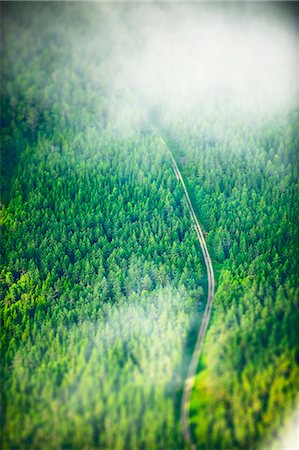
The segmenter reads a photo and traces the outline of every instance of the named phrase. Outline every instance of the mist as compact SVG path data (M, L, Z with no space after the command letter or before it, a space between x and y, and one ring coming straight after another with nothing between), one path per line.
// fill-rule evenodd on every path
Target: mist
M248 121L252 117L270 117L278 113L284 113L297 108L299 95L298 88L298 46L299 42L298 7L287 2L237 3L168 3L128 4L100 3L64 4L63 8L69 11L70 18L65 31L64 42L71 50L70 57L78 60L77 77L84 75L88 84L96 90L104 88L109 100L105 106L112 122L121 129L130 121L136 129L151 109L158 110L163 119L178 119L196 115L219 114L221 120L226 116L243 117ZM51 40L57 26L47 16L43 5L36 5L40 10L39 15ZM50 8L59 11L60 5L53 4ZM53 74L59 82L59 75L55 69ZM61 72L61 82L66 82Z
M286 5L262 4L201 4L166 4L133 6L127 13L112 6L105 11L114 21L120 47L114 54L118 75L115 81L118 88L134 93L143 108L152 107L163 109L165 114L179 116L193 110L214 109L237 114L270 114L295 108L298 95L298 31L296 27L295 10ZM128 14L130 29L123 29L123 14Z
M278 254L282 247L291 246L292 232L287 223L294 188L289 187L295 159L292 131L287 132L288 114L298 108L298 40L297 5L279 3L75 3L31 4L7 7L4 75L7 112L4 134L9 171L6 182L9 201L7 216L9 266L7 306L11 307L11 316L7 315L9 361L7 430L22 443L33 436L32 446L39 448L51 441L55 447L83 448L139 448L182 448L179 404L205 301L203 290L205 273L182 187L174 175L169 153L181 147L175 156L194 190L194 201L215 265L224 300L223 312L217 296L207 338L220 330L224 334L215 340L215 379L221 371L233 381L224 333L235 327L237 339L232 340L240 354L264 341L250 341L256 325L251 320L264 301L263 284L274 263L276 276L269 288L283 283L291 257ZM196 391L195 406L222 439L221 426L231 423L229 415L237 397L243 409L242 383L239 392L213 389L198 381L206 398ZM280 338L280 310L271 307L273 336ZM202 359L198 375L211 381L209 361ZM242 348L238 343L242 322L239 317L245 318L248 340ZM127 266L133 252L142 254L131 273ZM29 302L39 291L40 311L35 314ZM251 282L260 283L261 288L246 298ZM202 437L213 435L201 428L203 420L196 421ZM28 278L28 288L23 282L23 271L35 274ZM161 266L169 267L169 281L163 273ZM290 306L291 290L282 299ZM244 436L248 430L245 415L242 423ZM193 230L193 240L185 232L185 226ZM225 270L228 275L227 283L220 279ZM236 358L234 369L244 370ZM15 289L20 284L21 303ZM151 292L153 279L159 288ZM274 118L269 129L263 125ZM267 335L259 322L262 337ZM269 316L266 306L262 319ZM259 270L262 278L253 278Z
M145 291L141 294L133 293L117 305L104 304L99 312L97 321L84 321L74 326L61 328L56 334L56 342L63 341L67 350L64 356L68 363L69 370L51 392L51 401L47 400L51 381L51 364L45 365L45 361L59 361L61 357L61 346L45 346L43 359L36 361L33 357L33 352L20 348L15 357L11 373L11 379L24 390L32 378L40 378L41 383L35 386L31 394L31 400L36 411L42 398L45 406L41 418L42 427L51 422L51 429L47 431L51 441L52 448L61 448L68 430L63 427L64 418L68 417L68 423L81 447L89 442L84 432L88 433L91 426L97 430L100 425L103 442L98 448L127 448L125 442L137 433L136 424L140 425L144 437L150 436L152 423L147 417L153 415L162 442L167 438L164 434L165 423L169 424L174 439L180 439L180 431L172 420L174 401L182 385L185 374L186 356L183 351L191 319L192 305L187 302L187 293L184 288L176 289L170 286L149 293ZM39 448L42 444L42 434L36 437ZM166 415L167 408L171 408L171 414ZM144 404L148 413L144 413ZM13 398L11 408L15 403Z

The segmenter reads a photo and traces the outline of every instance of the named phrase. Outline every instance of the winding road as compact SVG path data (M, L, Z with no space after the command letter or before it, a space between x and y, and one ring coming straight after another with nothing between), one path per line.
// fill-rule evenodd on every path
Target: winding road
M186 442L192 450L197 449L193 441L189 421L190 399L194 383L196 371L198 365L204 339L210 318L215 287L214 271L211 260L204 237L203 232L200 226L191 201L184 181L175 159L171 150L163 138L160 138L170 153L174 168L175 173L177 178L181 183L184 190L196 234L202 250L205 263L207 269L208 283L208 291L207 302L193 353L184 386L183 395L181 405L181 418L184 438Z

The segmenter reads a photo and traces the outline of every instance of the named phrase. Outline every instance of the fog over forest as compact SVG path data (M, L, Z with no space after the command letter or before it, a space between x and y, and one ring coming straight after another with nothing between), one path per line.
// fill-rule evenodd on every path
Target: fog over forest
M3 448L46 448L50 441L55 449L189 449L191 444L183 435L182 402L185 385L193 382L187 415L194 444L199 449L297 449L299 352L296 324L298 320L298 204L299 8L295 2L182 2L8 2L3 5L1 113L2 183L1 223L4 247L0 275L1 374L3 406L0 419ZM200 224L213 265L216 283L212 312L194 376L188 378L188 369L206 309L210 279L190 203ZM173 160L181 174L174 170Z
M298 96L298 29L296 21L296 8L281 8L281 4L238 3L160 4L125 5L99 5L99 11L107 16L117 46L112 49L110 56L115 62L117 72L116 81L120 89L130 89L147 105L156 105L176 114L184 114L200 105L205 109L212 107L219 108L225 114L225 108L232 109L237 113L265 114L295 107Z

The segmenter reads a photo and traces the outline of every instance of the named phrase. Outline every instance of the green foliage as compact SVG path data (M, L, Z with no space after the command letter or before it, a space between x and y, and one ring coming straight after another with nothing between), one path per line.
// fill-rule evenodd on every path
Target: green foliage
M299 386L298 345L296 326L299 321L298 308L298 234L297 229L298 207L298 115L294 113L256 123L250 123L235 119L232 114L228 123L206 119L206 124L201 118L183 126L175 125L175 130L178 155L184 153L182 170L194 192L200 217L208 234L207 242L212 254L212 259L222 267L215 297L211 325L207 335L203 358L203 370L199 373L192 399L192 427L199 446L206 449L251 448L266 437L270 438L281 425L286 411L294 406Z
M29 4L3 5L1 109L1 137L3 202L1 212L3 246L0 283L1 367L1 447L11 448L58 448L107 448L124 449L183 448L179 410L183 383L200 320L207 282L199 248L182 189L173 172L169 155L138 105L134 94L119 82L117 57L130 41L130 35L119 31L103 7L80 4ZM191 411L192 430L199 448L255 448L265 436L270 439L282 422L285 411L293 405L298 386L299 349L295 329L299 320L296 269L298 262L297 226L298 208L298 116L293 113L254 121L244 120L219 109L212 115L206 112L163 124L162 130L177 157L201 223L204 227L218 282L210 326L192 398ZM122 23L130 27L130 16L122 10Z
M1 278L1 395L2 399L1 432L3 448L45 448L51 441L51 448L149 448L183 446L177 407L189 357L186 345L189 333L199 323L198 304L203 298L203 280L196 239L182 190L174 175L169 158L154 135L135 131L129 118L123 121L120 105L111 113L112 105L118 102L130 104L130 98L120 98L107 90L107 78L113 69L107 57L109 32L101 46L86 50L85 43L93 41L96 23L83 35L80 49L71 39L72 13L83 11L82 24L86 10L81 5L63 6L45 6L24 4L17 7L5 6L4 79L2 96L6 103L2 111L4 124L2 144L4 157L12 162L3 175L5 194L2 217L3 252ZM100 35L104 36L105 22L103 18Z

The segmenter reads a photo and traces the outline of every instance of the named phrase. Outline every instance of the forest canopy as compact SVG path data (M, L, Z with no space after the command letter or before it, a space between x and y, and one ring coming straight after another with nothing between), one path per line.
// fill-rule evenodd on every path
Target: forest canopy
M183 439L180 406L185 380L207 300L208 274L182 186L173 169L171 154L175 157L203 231L213 264L216 281L213 309L191 397L190 420L193 441L199 449L246 449L271 447L288 414L298 406L299 350L297 333L298 313L298 158L299 138L296 6L276 4L131 5L83 3L2 3L1 84L1 226L2 246L0 288L1 358L1 447L7 449L52 448L175 449L188 447Z

